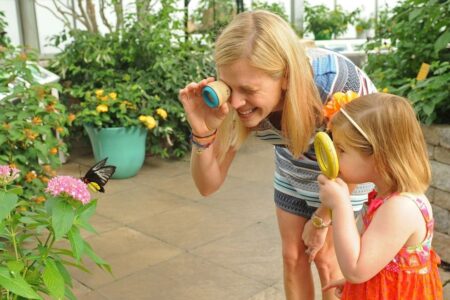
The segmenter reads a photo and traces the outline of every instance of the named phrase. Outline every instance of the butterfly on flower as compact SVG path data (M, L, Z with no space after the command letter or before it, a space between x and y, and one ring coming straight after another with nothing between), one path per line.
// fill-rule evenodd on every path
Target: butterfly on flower
M107 182L114 173L117 167L110 165L106 165L107 157L97 163L89 169L85 175L81 179L91 190L101 192L105 192L104 186L105 186Z

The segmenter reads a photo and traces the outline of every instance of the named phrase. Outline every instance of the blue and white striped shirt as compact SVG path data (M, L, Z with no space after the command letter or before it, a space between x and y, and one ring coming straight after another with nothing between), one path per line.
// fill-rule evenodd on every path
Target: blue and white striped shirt
M318 207L320 203L319 196L319 189L317 181L317 176L321 173L316 161L311 138L311 145L310 150L298 159L295 159L285 145L287 144L280 131L273 126L268 119L264 119L259 125L255 133L259 139L269 142L275 146L275 163L274 188L281 192L297 198L305 200L309 206ZM306 50L311 62L314 75L314 80L319 91L320 96L324 105L335 92L345 92L351 90L356 92L360 95L364 95L376 92L376 88L366 74L345 57L329 50L318 48L313 48ZM367 195L374 187L372 183L358 185L351 195L351 200L354 211L359 211L362 207L363 203L367 200Z

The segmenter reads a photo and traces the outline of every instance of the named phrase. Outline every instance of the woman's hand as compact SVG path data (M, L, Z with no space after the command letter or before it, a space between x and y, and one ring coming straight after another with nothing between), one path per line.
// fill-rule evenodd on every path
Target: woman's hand
M313 261L317 253L321 250L325 243L328 230L328 228L321 228L319 229L313 226L312 221L308 220L305 225L303 231L302 238L306 247L305 253L309 256L309 262Z
M342 179L338 178L331 180L322 174L318 176L318 181L320 190L320 194L319 196L322 204L327 207L334 209L336 205L344 203L349 200L350 195L348 186Z
M225 117L229 112L229 104L225 103L218 108L209 108L204 102L201 93L203 88L209 83L215 81L212 76L197 83L193 82L189 84L184 88L179 91L179 99L183 106L186 113L187 119L194 134L200 136L206 136L212 133L216 129L218 128L223 121Z
M333 288L336 288L335 293L336 297L340 299L342 296L343 288L346 281L345 279L341 279L339 280L333 281L329 283L322 288L322 291L326 291Z

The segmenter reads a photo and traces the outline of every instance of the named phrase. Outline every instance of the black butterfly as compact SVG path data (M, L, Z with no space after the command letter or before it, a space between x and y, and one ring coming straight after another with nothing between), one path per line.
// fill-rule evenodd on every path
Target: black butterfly
M105 158L97 163L88 170L84 177L81 178L82 181L87 184L89 188L90 188L94 191L105 192L103 187L114 173L117 167L110 165L105 165L107 158Z

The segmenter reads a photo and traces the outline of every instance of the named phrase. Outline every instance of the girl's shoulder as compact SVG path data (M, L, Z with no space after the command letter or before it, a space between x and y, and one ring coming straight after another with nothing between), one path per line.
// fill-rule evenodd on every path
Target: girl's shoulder
M430 202L424 194L401 193L397 193L388 198L383 201L384 203L379 208L377 212L378 215L383 218L395 218L397 222L410 224L413 223L417 224L417 220L424 218L426 222L431 221L432 219L432 210Z

